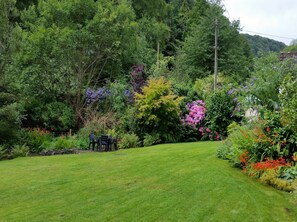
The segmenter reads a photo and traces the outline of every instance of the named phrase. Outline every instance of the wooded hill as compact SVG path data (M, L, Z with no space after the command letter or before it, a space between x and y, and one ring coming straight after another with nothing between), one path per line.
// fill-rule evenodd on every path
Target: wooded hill
M247 40L252 51L255 57L256 56L260 56L264 53L271 52L276 52L278 53L282 51L286 46L286 44L282 42L281 42L268 38L257 35L242 34Z

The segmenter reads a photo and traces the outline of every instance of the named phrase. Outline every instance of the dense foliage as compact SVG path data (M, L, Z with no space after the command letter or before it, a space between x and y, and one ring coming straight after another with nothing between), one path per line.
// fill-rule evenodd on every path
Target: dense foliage
M294 60L280 62L277 56L273 54L261 58L256 62L255 71L250 79L243 88L237 88L236 90L241 92L240 100L247 111L245 120L239 125L234 123L227 127L229 135L227 139L218 151L218 156L225 159L229 159L233 165L241 168L249 175L258 178L259 181L273 186L280 190L293 191L297 190L297 145L296 94L297 68Z

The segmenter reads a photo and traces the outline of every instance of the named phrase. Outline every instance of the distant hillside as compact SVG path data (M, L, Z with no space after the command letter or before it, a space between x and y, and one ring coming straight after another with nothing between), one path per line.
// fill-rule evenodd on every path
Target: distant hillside
M252 51L255 56L259 56L264 52L279 52L283 50L286 46L287 45L282 42L276 41L272 39L271 39L256 35L242 34L246 39L247 39Z

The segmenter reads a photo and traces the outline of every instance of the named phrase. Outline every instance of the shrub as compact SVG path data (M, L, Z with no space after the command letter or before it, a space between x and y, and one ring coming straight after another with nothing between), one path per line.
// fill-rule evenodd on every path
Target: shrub
M297 165L293 166L289 168L288 167L284 168L282 172L281 173L280 177L283 179L288 180L286 181L292 182L297 179Z
M120 142L119 143L119 147L120 149L133 148L138 146L139 144L139 137L136 135L132 133L133 134L124 134L121 138Z
M104 113L104 114L88 109L86 113L86 120L83 127L83 128L80 129L80 133L87 134L83 136L87 136L92 132L94 132L96 136L97 135L106 133L109 129L111 129L116 128L114 127L118 125L118 122L115 117L115 114L111 112Z
M179 117L179 112L180 110L179 105L183 98L175 95L172 90L172 86L171 82L166 81L164 77L159 78L161 79L152 79L148 81L148 85L143 87L143 94L136 93L136 106L138 111L137 118L139 124L144 133L149 133L147 134L155 133L159 134L162 142L171 142L176 135L177 124L180 122Z
M238 105L236 101L235 102L233 96L231 93L224 90L222 90L215 93L208 97L206 101L206 111L207 109L205 120L205 126L206 126L214 131L219 133L223 137L227 136L227 128L233 121L238 122L239 122L241 118L236 115L235 116L234 110L239 111L239 109Z
M5 150L4 146L0 145L0 160L6 159L7 155L6 154L6 148Z
M137 122L137 118L135 118L137 114L137 108L133 106L128 106L128 108L121 114L124 114L120 117L118 127L119 132L124 133L124 132L128 132L137 133L138 136L143 137L143 133L139 126Z
M221 139L221 135L216 131L214 131L211 129L207 127L201 127L197 130L200 132L201 136L201 140L215 140L217 141Z
M178 126L178 132L177 130L179 137L178 135L179 142L191 142L198 141L201 137L201 136L198 130L189 125L180 124L179 128Z
M159 135L160 134L155 134L149 135L151 134L147 134L144 136L143 145L146 146L150 146L156 144L160 142Z
M101 112L112 111L116 113L118 113L122 111L126 108L129 103L133 102L134 98L133 97L132 89L128 86L126 82L122 81L115 81L94 91L92 89L88 88L86 94L86 96L87 104L92 107Z
M290 75L289 75L285 77L283 82L281 86L281 91L279 95L280 102L282 105L280 113L281 115L281 121L284 126L286 126L293 131L297 132L297 117L296 113L297 107L297 79Z
M262 183L270 185L280 190L286 191L291 192L289 191L293 191L296 189L297 181L295 181L291 183L289 181L279 178L279 169L271 169L267 170L260 176L259 181Z
M227 140L223 141L221 145L218 148L217 153L217 157L223 159L229 159L231 158L232 150L232 144L230 140Z
M200 125L203 120L204 120L205 116L206 109L205 108L205 103L201 100L196 100L186 105L186 108L189 113L185 115L185 117L180 119L184 125L189 125L195 128Z
M61 102L51 102L53 103L46 104L41 116L41 120L43 121L44 125L47 129L53 129L59 131L65 131L73 127L74 121L74 112L72 108L66 104Z
M248 93L252 103L255 105L259 105L265 107L270 110L274 110L277 104L279 104L278 95L280 85L283 78L282 66L277 54L272 54L272 53L255 60L255 70L252 75L250 88Z
M12 154L13 158L22 157L26 157L29 153L29 147L25 144L21 145L15 145L12 149Z
M289 165L284 158L281 158L274 160L267 158L263 161L252 163L250 166L250 170L252 175L255 176L259 176L264 172L271 169L278 169L281 167L289 167Z
M0 120L0 145L6 145L8 147L17 142L18 137L17 136L17 130L14 125L15 124L8 123L5 121Z
M19 141L23 144L27 144L30 153L40 153L44 148L45 147L41 146L47 142L51 142L52 141L52 137L50 133L50 132L45 129L37 128L33 128L35 129L26 129L21 131L21 136L20 134L21 140Z
M57 138L53 141L54 146L53 144L53 146L55 150L59 150L66 149L74 148L75 146L75 141L70 138L63 136L61 136Z

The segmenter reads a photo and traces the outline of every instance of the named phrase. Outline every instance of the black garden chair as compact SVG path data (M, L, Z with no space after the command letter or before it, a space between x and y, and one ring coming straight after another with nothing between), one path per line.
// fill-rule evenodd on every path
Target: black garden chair
M98 139L98 149L99 153L101 151L111 151L112 139L110 136L106 135L101 135Z

